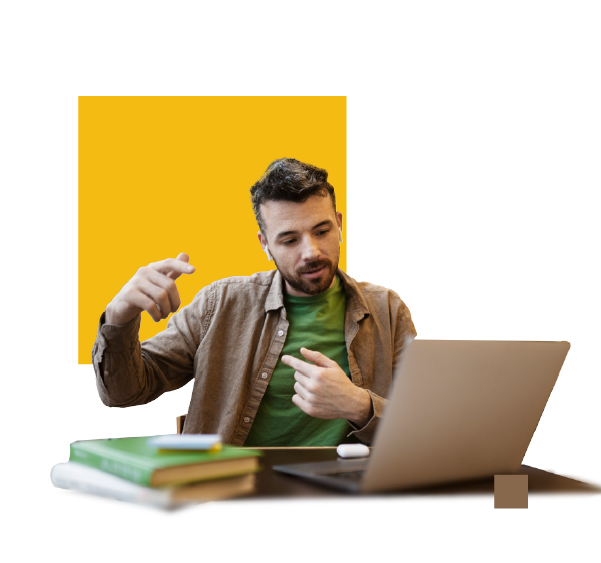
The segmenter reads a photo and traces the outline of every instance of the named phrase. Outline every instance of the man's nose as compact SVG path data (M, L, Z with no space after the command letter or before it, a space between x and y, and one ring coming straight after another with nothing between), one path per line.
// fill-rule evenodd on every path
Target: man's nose
M317 241L312 237L304 237L302 245L302 256L303 260L307 262L314 261L320 258L321 254Z

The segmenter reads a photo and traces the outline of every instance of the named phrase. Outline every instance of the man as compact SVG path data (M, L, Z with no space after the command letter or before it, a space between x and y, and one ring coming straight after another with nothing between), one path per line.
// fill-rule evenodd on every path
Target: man
M179 388L194 378L194 388L184 428L185 433L219 433L226 444L256 446L333 446L345 441L371 443L391 383L393 367L399 359L405 337L416 332L408 308L393 291L367 283L358 283L338 268L342 235L342 214L336 211L334 188L327 182L328 172L293 159L275 160L250 192L259 229L258 239L269 260L274 260L278 270L219 280L199 291L192 303L170 318L166 330L141 344L138 339L140 316L145 309L157 323L179 308L180 300L174 280L195 270L186 254L141 268L106 308L102 315L93 354L98 390L105 405L124 407L151 402L164 392Z

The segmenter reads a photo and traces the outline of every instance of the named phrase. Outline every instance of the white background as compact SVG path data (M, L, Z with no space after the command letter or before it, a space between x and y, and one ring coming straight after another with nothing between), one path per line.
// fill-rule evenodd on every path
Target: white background
M601 495L530 495L529 510L493 510L492 497L448 497L211 503L172 515L52 488L49 478L51 465L67 460L69 443L77 439L174 432L173 416L187 412L190 386L143 407L109 410L98 400L91 366L77 366L77 95L348 95L348 271L353 277L394 288L408 304L421 338L568 340L573 344L524 463L591 482L601 483L599 380L600 301L598 195L601 177L601 9L596 2L165 2L4 2L0 13L2 185L2 375L5 381L2 405L4 552L13 560L176 560L300 561L314 559L440 561L599 560L598 535ZM190 220L165 197L165 223Z

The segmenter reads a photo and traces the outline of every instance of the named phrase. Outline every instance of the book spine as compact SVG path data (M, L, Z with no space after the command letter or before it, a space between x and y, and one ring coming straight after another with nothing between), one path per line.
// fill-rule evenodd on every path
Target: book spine
M54 466L51 473L51 480L54 486L60 488L74 490L120 501L153 506L159 508L172 508L180 503L174 502L168 491L147 488L121 479L117 477L99 472L96 474L96 469L86 467L79 469L70 462Z
M112 459L94 452L89 451L84 448L79 447L78 442L73 442L70 448L70 461L81 463L85 465L99 469L105 472L127 480L134 483L148 487L152 476L153 470L133 466L122 460Z

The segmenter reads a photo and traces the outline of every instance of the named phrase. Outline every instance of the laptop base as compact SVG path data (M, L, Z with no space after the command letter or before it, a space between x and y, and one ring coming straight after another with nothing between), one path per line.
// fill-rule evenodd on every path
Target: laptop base
M272 468L277 471L302 478L316 483L357 493L360 492L360 486L364 470L367 466L367 458L362 459L342 460L293 464L274 466Z

